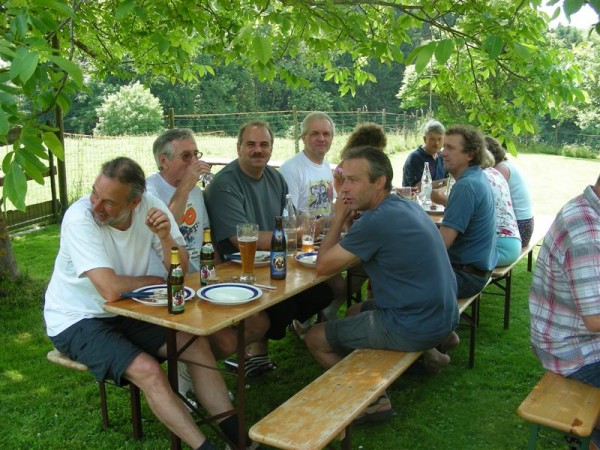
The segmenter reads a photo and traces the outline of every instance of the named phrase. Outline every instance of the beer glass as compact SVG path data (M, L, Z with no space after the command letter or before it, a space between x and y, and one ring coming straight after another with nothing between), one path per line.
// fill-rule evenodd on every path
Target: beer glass
M242 265L242 273L240 277L240 282L251 284L255 282L256 278L254 272L254 263L258 237L258 224L250 223L237 224L237 237L240 253Z
M311 215L309 211L303 211L301 215L302 219L301 226L302 234L302 252L314 252L314 239L317 220Z

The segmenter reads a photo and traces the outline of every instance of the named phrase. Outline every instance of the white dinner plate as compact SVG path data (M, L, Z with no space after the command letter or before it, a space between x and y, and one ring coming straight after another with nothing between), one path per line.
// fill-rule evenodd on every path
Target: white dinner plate
M442 205L436 205L438 204L427 207L423 206L423 209L429 214L436 214L443 215L444 213L445 207Z
M270 252L266 251L259 251L261 250L255 252L255 260L254 264L256 267L265 266L270 264ZM231 254L231 261L236 263L241 264L241 256L239 252Z
M155 294L161 298L137 298L133 297L133 300L149 306L165 306L168 304L167 295L167 284L161 284L159 285L151 285L136 289L132 292L138 292L142 293ZM189 300L195 296L195 291L191 288L187 286L184 286L184 293L185 291L184 301Z
M316 252L307 252L303 253L300 253L295 256L296 261L297 261L301 264L310 267L315 267L316 265L316 261L318 253Z
M206 300L212 303L224 305L238 305L252 301L262 296L262 290L252 285L239 283L222 283L203 287L197 291L197 295L202 299Z

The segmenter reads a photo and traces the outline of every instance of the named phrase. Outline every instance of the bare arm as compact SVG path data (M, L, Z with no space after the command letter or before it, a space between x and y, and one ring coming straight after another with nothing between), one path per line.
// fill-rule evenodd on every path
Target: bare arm
M210 165L201 161L197 161L190 165L185 175L177 187L172 197L169 202L169 208L179 226L183 221L189 194L195 186L196 186L201 175L210 172Z
M170 265L170 253L172 247L178 247L179 251L180 261L183 273L187 273L188 268L189 256L187 250L183 247L179 246L170 233L171 223L167 214L163 211L157 208L151 208L148 212L146 220L146 224L151 231L159 237L163 253L163 263L166 269L168 269Z
M90 279L101 296L109 303L116 301L120 298L120 293L130 291L145 286L164 283L164 278L157 276L133 276L117 275L112 268L98 268L85 272Z
M501 173L506 180L508 182L510 178L510 169L504 164L499 164L494 167L494 168Z
M440 233L444 242L446 249L447 249L451 246L458 235L458 231L446 226L442 225L441 227L440 225Z
M447 201L448 201L447 197L445 193L445 189L433 189L431 195L431 199L434 203L439 204L445 206L447 206Z
M587 329L591 332L597 333L600 332L600 315L592 315L588 316L582 316L582 318Z
M271 241L272 235L272 231L259 231L258 235L257 250L263 250L267 251L270 250ZM239 249L238 239L236 235L229 237L229 240L235 247Z
M357 256L341 247L339 243L341 234L347 221L354 215L354 212L347 208L340 198L335 205L335 214L333 215L328 233L319 250L316 266L317 273L322 274L329 274L338 272L349 265L358 260Z

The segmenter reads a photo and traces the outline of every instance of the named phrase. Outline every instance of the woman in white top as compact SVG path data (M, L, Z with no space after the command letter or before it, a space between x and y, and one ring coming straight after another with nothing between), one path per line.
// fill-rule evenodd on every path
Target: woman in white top
M534 223L532 204L531 196L526 182L520 171L511 161L507 159L505 150L496 139L490 137L486 137L486 143L495 160L495 164L494 168L501 173L508 183L509 188L515 214L521 238L522 247L528 245L532 235Z

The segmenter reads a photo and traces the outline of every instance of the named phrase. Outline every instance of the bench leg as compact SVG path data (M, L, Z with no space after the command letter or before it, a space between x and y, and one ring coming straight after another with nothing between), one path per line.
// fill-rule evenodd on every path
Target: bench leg
M472 317L470 321L469 352L469 358L468 367L473 369L474 365L475 353L476 328L479 321L479 308L481 293L476 300L472 304Z
M509 328L510 314L511 293L512 275L512 269L507 274L505 283L505 294L504 317L504 328L505 330Z
M107 405L106 392L106 388L105 381L103 380L98 382L101 408L103 429L109 428L109 421Z
M131 415L133 434L135 440L141 440L142 438L141 406L140 397L140 390L135 384L130 384L130 393L131 411Z
M351 450L352 448L352 424L351 424L346 427L344 439L342 441L341 446L342 450Z
M528 450L535 450L536 448L537 439L540 427L536 424L532 424L530 428L530 433L528 445Z

